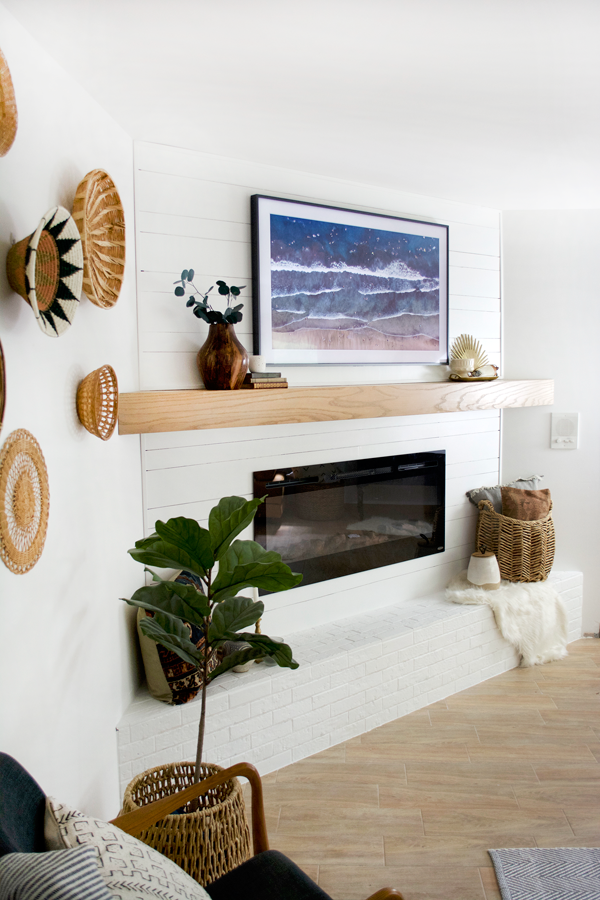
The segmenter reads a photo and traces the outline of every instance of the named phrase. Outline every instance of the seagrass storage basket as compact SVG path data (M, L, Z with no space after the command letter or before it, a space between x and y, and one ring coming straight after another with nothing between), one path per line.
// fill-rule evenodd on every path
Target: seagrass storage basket
M483 548L493 551L497 558L502 578L512 582L536 582L546 580L553 564L555 549L555 534L552 516L552 505L547 516L539 520L525 521L504 516L496 512L491 502L487 500L481 500L478 505L479 513L476 536L476 543L478 550Z
M238 779L234 778L214 788L199 798L199 809L187 812L189 804L178 813L169 815L137 836L144 842L171 859L204 887L250 858L250 835L242 789ZM193 785L195 764L190 761L151 768L134 778L124 792L123 813L131 812L140 807ZM201 764L200 781L222 770L221 765Z

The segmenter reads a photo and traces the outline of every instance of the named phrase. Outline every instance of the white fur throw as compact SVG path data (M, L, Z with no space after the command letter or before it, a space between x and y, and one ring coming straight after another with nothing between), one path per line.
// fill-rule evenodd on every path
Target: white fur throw
M488 605L493 611L498 628L503 637L516 648L522 656L521 666L530 666L560 659L567 655L567 616L561 599L553 587L546 582L524 583L513 583L503 580L499 589L489 591L473 585L466 578L467 572L463 571L452 579L446 590L447 599L453 603Z

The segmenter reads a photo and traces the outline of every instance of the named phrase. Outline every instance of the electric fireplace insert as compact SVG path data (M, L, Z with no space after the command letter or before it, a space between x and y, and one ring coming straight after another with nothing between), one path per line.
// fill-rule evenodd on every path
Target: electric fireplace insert
M444 551L445 523L445 451L438 451L292 467L286 466L254 473L254 498L266 497L265 503L259 506L254 521L254 539L266 549L277 551L292 570L303 574L302 586L434 554Z

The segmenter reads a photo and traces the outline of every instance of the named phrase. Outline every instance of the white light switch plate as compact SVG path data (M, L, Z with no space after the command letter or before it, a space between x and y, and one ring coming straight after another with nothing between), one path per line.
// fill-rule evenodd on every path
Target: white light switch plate
M552 413L551 441L551 449L564 450L572 450L578 448L579 427L579 413Z

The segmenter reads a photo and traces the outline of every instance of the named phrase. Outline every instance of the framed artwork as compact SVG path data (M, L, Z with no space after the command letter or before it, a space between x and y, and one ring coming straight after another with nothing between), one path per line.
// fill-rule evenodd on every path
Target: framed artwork
M253 307L254 353L264 356L268 365L291 365L384 363L447 364L448 360L448 226L258 195L252 196Z

